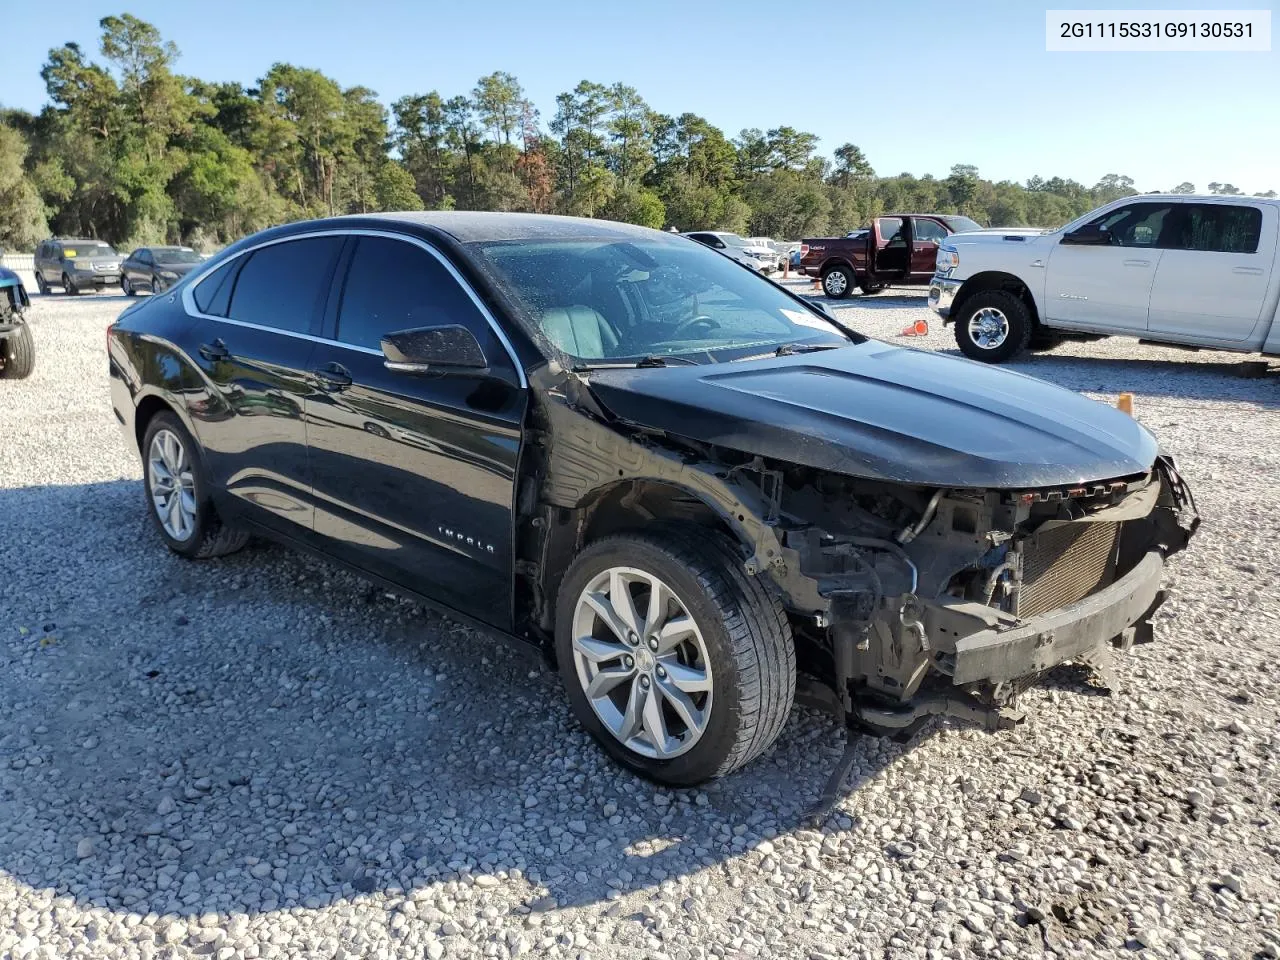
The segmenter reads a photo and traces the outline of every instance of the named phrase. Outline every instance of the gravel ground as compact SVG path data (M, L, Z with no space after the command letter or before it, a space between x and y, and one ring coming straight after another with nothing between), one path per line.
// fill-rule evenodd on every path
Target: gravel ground
M844 799L820 831L797 826L844 747L844 735L819 715L798 709L776 749L743 772L701 790L665 792L614 768L573 723L553 673L485 636L392 597L322 563L264 544L222 561L191 564L169 556L146 522L137 455L126 448L109 409L102 336L122 297L34 298L37 374L25 382L0 382L0 881L0 958L131 957L670 957L1116 956L1275 957L1280 949L1280 808L1277 791L1280 624L1280 382L1237 377L1238 356L1184 353L1118 340L1062 347L1013 366L1112 403L1120 390L1135 392L1137 413L1178 457L1206 519L1199 538L1174 562L1155 640L1119 662L1120 691L1108 697L1075 668L1059 668L1026 697L1030 721L996 736L942 721L905 746L865 737ZM837 305L840 317L885 339L927 312L918 293L893 292ZM914 346L952 351L951 334L936 328Z

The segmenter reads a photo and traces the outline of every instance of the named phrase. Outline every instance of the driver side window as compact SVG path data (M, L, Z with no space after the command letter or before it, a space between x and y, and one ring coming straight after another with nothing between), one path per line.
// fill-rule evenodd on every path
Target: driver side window
M947 231L936 221L924 219L914 219L912 224L915 241L939 243L946 239Z
M1166 224L1171 221L1172 204L1137 203L1109 212L1093 222L1112 234L1112 244L1125 247L1159 248L1165 246L1162 239Z

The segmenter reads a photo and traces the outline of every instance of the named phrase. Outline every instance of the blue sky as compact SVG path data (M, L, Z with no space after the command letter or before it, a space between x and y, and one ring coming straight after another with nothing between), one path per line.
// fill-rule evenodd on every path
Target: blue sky
M432 0L321 0L97 3L79 0L70 4L12 3L4 18L6 42L0 61L0 103L36 111L46 101L39 71L49 48L74 40L97 57L99 18L126 10L157 25L182 50L178 70L212 80L256 81L275 60L319 68L345 85L370 86L387 103L404 94L437 89L446 96L471 90L478 76L500 69L516 74L548 121L557 95L583 79L634 84L654 109L667 113L696 112L734 136L741 128L786 124L818 134L824 154L848 140L861 146L878 173L946 174L953 163L971 163L992 179L1061 175L1092 184L1108 172L1131 175L1140 189L1165 189L1187 179L1203 191L1209 181L1231 182L1250 192L1280 188L1280 53L1133 53L1049 53L1044 50L1045 9L1071 6L1010 0L881 0L823 5L794 0L648 0L632 3L572 0L439 2ZM1271 0L1222 4L1160 0L1161 8L1272 8Z

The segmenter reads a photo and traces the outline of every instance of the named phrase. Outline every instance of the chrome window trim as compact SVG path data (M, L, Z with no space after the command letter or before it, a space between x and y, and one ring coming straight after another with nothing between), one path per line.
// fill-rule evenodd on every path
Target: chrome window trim
M506 333L466 279L462 276L453 264L432 245L419 237L396 232L363 228L333 228L273 238L238 251L234 255L211 263L209 268L182 289L182 302L184 310L189 316L287 336L379 356L383 355L381 351L332 339L204 313L198 309L194 300L194 290L221 267L241 257L268 246L291 241L330 236L370 236L402 241L419 247L437 260L460 286L486 321L506 352L517 375L521 389L528 389L528 381L524 370Z

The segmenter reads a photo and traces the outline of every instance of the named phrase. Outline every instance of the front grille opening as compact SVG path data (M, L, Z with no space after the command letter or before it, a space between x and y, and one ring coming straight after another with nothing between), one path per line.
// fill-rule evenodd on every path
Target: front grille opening
M1021 584L1018 590L1016 616L1030 618L1070 604L1090 595L1114 580L1121 522L1078 522L1059 526L1035 534L1023 543Z

